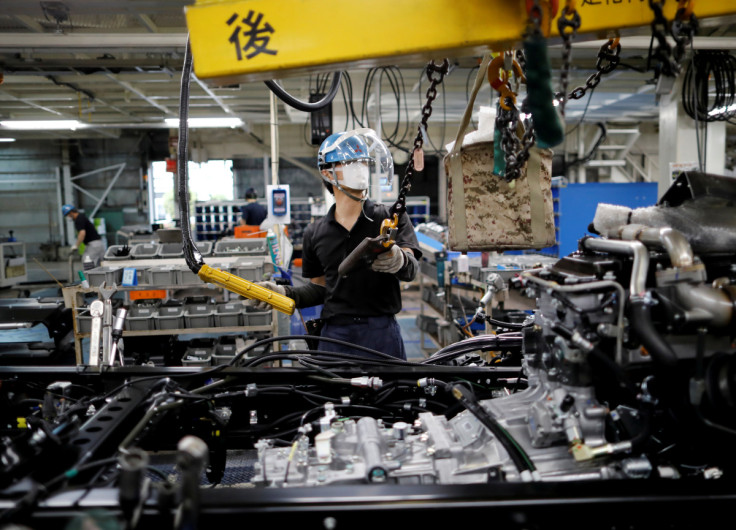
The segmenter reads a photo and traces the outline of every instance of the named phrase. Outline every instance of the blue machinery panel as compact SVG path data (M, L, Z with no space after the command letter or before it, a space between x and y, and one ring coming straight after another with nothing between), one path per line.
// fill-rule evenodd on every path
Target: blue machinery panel
M559 256L565 256L578 249L578 239L589 233L587 229L593 221L598 204L605 203L637 208L656 205L657 199L657 183L585 183L583 184L570 184L557 188L559 192L559 201L556 205L555 212L558 216L556 220L559 224L558 238L559 246Z

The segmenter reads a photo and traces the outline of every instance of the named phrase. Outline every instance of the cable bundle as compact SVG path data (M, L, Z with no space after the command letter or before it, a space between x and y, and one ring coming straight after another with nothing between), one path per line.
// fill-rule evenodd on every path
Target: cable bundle
M736 115L736 108L734 104L736 93L735 75L736 71L736 58L725 51L719 50L696 51L687 69L683 82L682 103L685 110L690 117L698 121L707 122L730 120Z

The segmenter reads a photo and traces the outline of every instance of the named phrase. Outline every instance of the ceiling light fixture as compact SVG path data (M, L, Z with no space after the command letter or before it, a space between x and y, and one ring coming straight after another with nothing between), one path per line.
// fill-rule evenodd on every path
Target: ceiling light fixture
M78 120L10 120L8 121L0 121L0 128L10 130L76 130L87 126Z
M233 128L243 126L243 121L239 118L188 118L188 128ZM172 128L179 128L179 118L164 119L166 125Z
M0 138L0 143L7 142L14 142L17 140L14 138Z

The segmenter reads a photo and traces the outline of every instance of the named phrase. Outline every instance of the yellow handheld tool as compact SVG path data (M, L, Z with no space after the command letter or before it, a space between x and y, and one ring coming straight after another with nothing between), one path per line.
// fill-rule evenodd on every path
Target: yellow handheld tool
M230 291L250 299L254 299L268 303L273 306L277 310L289 315L293 315L295 308L295 303L293 299L287 297L227 272L222 271L203 264L198 272L198 276L204 281L218 285Z

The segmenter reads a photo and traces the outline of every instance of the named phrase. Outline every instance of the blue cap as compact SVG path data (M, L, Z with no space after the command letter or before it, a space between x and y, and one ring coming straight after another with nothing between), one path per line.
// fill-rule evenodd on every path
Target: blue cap
M70 204L66 204L62 206L62 213L64 217L72 211L76 209L75 206L74 206Z

